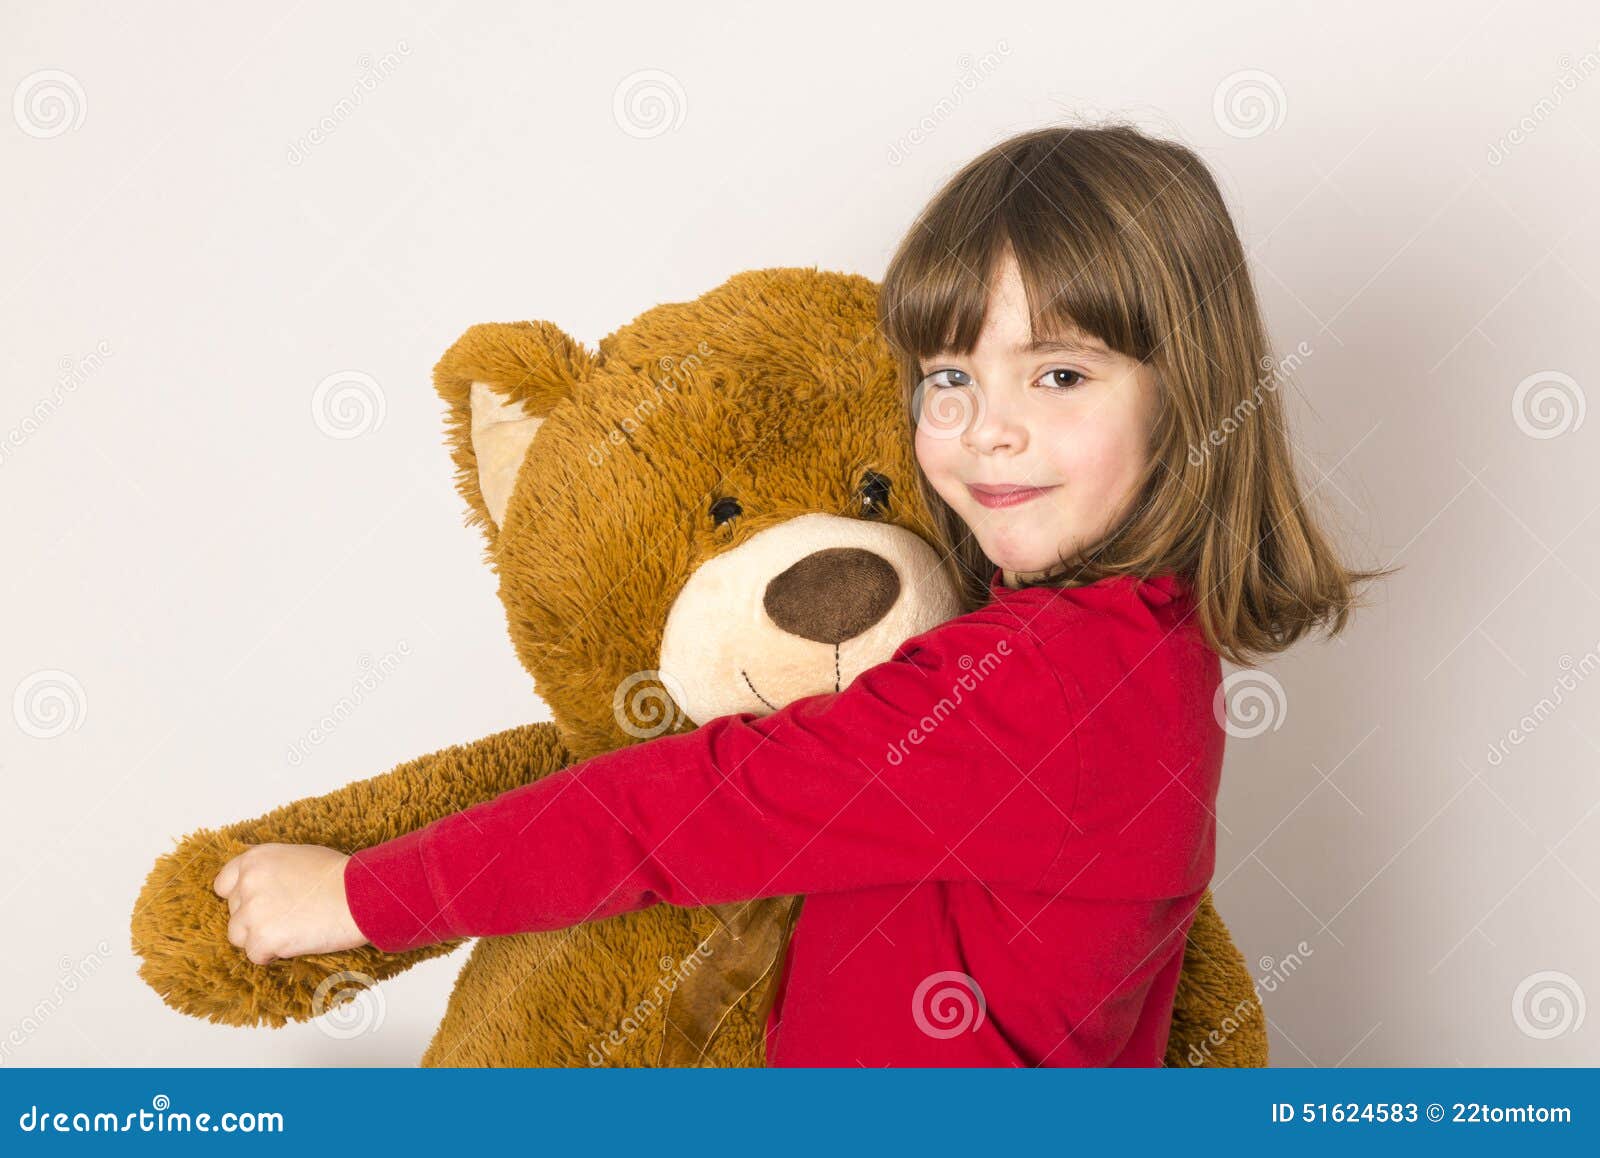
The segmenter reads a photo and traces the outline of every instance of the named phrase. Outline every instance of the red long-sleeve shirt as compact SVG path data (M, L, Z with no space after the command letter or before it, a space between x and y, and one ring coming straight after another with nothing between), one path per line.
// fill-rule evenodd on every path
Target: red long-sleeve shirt
M356 924L377 948L394 952L445 939L561 928L661 903L694 906L805 893L769 1021L769 1065L1161 1065L1187 931L1214 866L1214 818L1224 740L1212 706L1221 666L1201 636L1187 582L1175 575L1113 578L1080 588L1005 588L995 572L989 604L913 638L839 692L804 697L769 715L740 714L595 757L351 857L344 878Z

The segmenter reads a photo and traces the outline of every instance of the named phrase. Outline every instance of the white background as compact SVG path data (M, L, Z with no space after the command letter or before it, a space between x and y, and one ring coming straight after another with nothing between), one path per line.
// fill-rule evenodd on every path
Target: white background
M1598 388L1600 20L1586 4L1107 5L924 3L808 5L787 15L742 6L498 5L6 5L0 25L0 221L0 552L0 929L0 1064L414 1064L438 1020L460 958L432 962L383 987L382 1026L348 1041L306 1024L275 1032L218 1028L168 1011L137 977L126 934L133 899L154 858L176 837L374 773L413 755L546 715L513 657L477 533L463 527L429 375L437 356L472 322L546 317L590 343L655 303L698 296L741 268L812 264L878 276L911 217L954 168L1006 135L1069 117L1120 116L1193 145L1217 172L1247 242L1277 348L1312 347L1288 399L1307 485L1355 560L1404 567L1338 643L1305 643L1266 669L1283 691L1264 733L1228 742L1216 884L1221 912L1264 983L1275 1065L1600 1063L1600 966L1600 678L1581 679L1518 745L1506 739L1567 672L1600 661L1600 416L1578 417ZM369 375L384 403L342 439L312 412L317 384L346 370ZM403 648L409 653L353 715L296 765L287 758L366 670ZM1513 408L1518 384L1539 375L1565 409ZM640 88L664 94L665 110L626 99Z

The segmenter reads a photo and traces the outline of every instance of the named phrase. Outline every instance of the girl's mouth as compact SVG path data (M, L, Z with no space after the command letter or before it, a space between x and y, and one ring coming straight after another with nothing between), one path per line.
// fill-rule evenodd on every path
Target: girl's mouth
M1010 507L1024 503L1056 489L1056 486L1042 487L1032 487L1003 484L990 485L976 484L967 484L969 492L975 501L988 508Z

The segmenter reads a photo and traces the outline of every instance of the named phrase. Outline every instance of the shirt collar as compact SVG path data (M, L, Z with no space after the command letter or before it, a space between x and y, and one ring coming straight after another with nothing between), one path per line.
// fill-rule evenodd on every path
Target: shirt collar
M1102 590L1123 586L1132 588L1143 601L1152 606L1162 606L1190 593L1190 584L1176 572L1164 572L1142 580L1132 575L1110 576L1083 587L1068 590ZM1011 588L1004 584L1003 569L997 566L992 573L989 585L991 599L997 600L1017 597L1031 591L1054 591L1059 589L1046 586Z

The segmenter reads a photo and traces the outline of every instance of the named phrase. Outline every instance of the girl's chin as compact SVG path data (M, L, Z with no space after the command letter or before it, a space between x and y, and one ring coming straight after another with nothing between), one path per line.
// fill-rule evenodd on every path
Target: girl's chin
M1024 576L1046 572L1059 568L1059 558L1054 554L1044 557L1032 555L1017 555L1002 551L997 554L985 548L985 555L998 567L1009 572Z

